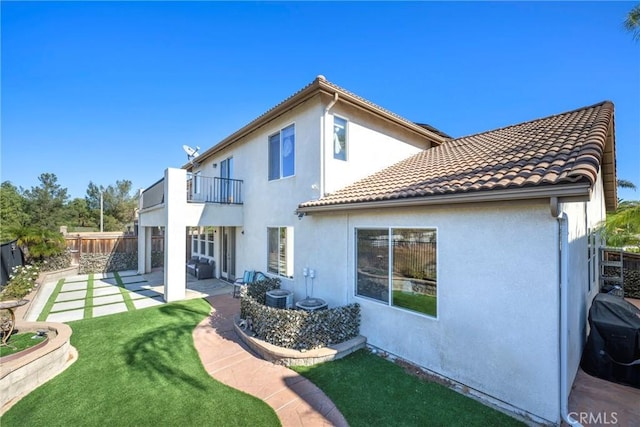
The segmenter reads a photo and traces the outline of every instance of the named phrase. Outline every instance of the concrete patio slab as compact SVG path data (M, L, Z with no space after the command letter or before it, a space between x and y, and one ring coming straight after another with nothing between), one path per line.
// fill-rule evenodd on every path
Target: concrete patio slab
M56 322L63 323L76 320L80 320L84 318L84 307L83 309L77 310L65 311L67 312L52 313L48 315L46 321L49 322Z
M117 286L120 286L115 278L102 278L100 279L94 279L94 287Z
M130 284L123 286L128 290L134 292L151 289L152 287L149 283L145 282L140 283Z
M86 290L88 286L88 282L75 282L71 283L67 283L63 284L61 288L61 292L66 292L82 290Z
M160 305L164 304L163 300L159 298L158 299L154 298L145 298L143 299L133 300L133 303L136 308L136 309L140 309L148 307Z
M119 302L125 302L121 293L117 293L119 294L107 295L93 298L93 304L94 306L107 304Z
M88 274L81 274L67 278L65 278L65 283L72 283L82 281L88 281L90 275ZM94 278L95 280L95 275Z
M83 308L85 304L85 299L80 299L82 300L78 300L63 302L59 302L55 303L52 307L51 312L65 311L67 310Z
M136 270L125 270L123 271L119 271L118 274L120 277L133 276L143 276Z
M163 298L163 294L155 290L151 289L141 289L139 290L131 291L131 297L134 298L146 297L153 298Z
M67 301L74 300L83 299L86 297L87 291L85 290L81 290L83 291L79 291L63 292L59 293L56 299L56 301L60 302L61 301Z
M134 275L136 276L129 276L121 277L121 282L125 285L133 283L148 283L148 282L143 276L139 275Z
M102 306L93 306L93 317L98 317L111 314L128 311L127 306L123 303L110 304Z
M104 287L93 289L93 294L94 298L96 297L103 296L112 295L121 293L120 288L115 286L107 286L109 287Z

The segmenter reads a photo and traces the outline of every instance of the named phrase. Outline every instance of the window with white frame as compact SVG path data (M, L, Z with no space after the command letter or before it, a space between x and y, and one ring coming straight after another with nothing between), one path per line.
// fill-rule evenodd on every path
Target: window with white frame
M293 227L267 227L268 239L268 255L267 272L275 274L284 277L293 278Z
M334 116L333 146L334 155L334 159L346 161L347 157L347 120L340 117Z
M214 257L214 227L197 227L192 229L190 235L191 235L192 253L203 256Z
M355 295L373 299L392 306L436 317L437 313L437 231L432 228L357 228L355 237L356 247L356 274Z
M275 180L286 177L291 176L295 174L295 127L293 124L284 128L277 133L269 137L268 157L269 161L269 169L268 176L269 180Z

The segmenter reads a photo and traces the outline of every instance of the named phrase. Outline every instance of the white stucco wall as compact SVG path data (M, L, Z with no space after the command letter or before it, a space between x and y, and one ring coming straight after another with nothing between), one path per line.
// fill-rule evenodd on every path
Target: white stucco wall
M408 132L400 130L397 125L392 125L379 119L374 120L357 109L346 107L338 102L328 113L324 125L325 193L331 193L341 188L421 151L429 147L429 143L424 138ZM334 115L340 117L348 121L347 126L347 161L334 159L333 142Z
M243 196L242 217L235 217L236 221L222 222L221 212L207 207L213 214L204 211L197 224L190 220L189 225L236 226L236 271L238 277L245 268L267 272L267 227L294 227L294 254L298 249L298 238L297 234L300 221L295 214L298 205L302 202L320 197L321 179L323 167L320 159L322 155L322 124L329 129L326 139L330 149L325 150L325 155L330 161L326 163L326 173L335 189L411 155L421 149L417 147L427 145L425 140L379 120L373 120L368 130L364 113L341 108L339 103L333 108L349 121L349 162L334 161L331 149L333 117L325 122L323 118L325 104L316 96L260 128L233 145L202 162L193 172L200 171L203 177L220 176L220 161L233 157L233 178L243 180ZM291 124L295 124L295 175L278 180L268 181L268 137ZM299 265L296 257L294 264L294 276L301 276L303 266ZM297 277L293 280L282 278L283 286L295 288ZM219 242L216 242L216 259L219 254Z
M365 213L334 215L314 215L303 218L297 231L296 250L298 267L316 268L317 274L313 295L326 299L332 306L357 301L362 307L361 333L366 336L369 343L509 404L513 407L554 422L558 415L558 280L557 221L551 217L548 202L522 204L518 203L369 211ZM354 296L354 236L356 227L390 227L437 227L438 257L438 316L434 318L389 306L369 299ZM296 280L296 298L304 288L304 280Z
M562 211L567 215L568 227L568 288L570 304L568 308L568 344L569 348L567 380L569 385L573 383L579 366L582 353L588 334L588 312L592 301L599 291L599 266L597 262L600 256L596 253L594 260L596 265L591 267L591 274L587 257L588 245L588 232L594 230L606 217L604 193L601 176L599 176L589 201L565 203L561 205Z

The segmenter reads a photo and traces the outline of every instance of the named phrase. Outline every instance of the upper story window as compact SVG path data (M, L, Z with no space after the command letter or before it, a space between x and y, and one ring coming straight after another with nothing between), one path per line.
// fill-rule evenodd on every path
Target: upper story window
M274 180L294 175L295 171L295 127L293 124L272 135L269 138L269 180Z
M334 116L333 146L334 154L334 159L346 161L347 157L347 120L336 116Z

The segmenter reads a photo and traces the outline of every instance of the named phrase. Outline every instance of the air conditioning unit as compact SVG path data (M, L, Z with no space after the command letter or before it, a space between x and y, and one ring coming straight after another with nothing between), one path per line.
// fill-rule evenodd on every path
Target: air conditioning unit
M289 309L293 307L293 292L289 290L283 289L274 289L266 292L266 305L270 307L286 309Z

